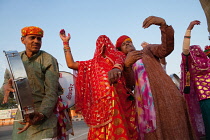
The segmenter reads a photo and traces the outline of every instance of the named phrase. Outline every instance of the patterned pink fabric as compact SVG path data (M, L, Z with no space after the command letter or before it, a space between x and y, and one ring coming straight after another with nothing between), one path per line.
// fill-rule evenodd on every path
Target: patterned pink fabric
M209 90L210 80L210 75L207 74L210 73L210 72L208 68L210 67L209 62L210 61L198 45L192 45L194 46L190 46L190 55L186 56L182 53L181 73L181 78L180 89L186 100L188 105L191 122L195 130L198 139L200 137L205 135L205 132L203 120L200 108L199 101L210 97L210 94L207 94ZM184 94L183 92L186 82L186 69L187 65L186 63L186 59L188 59L188 66L190 74L190 93L188 94Z
M141 139L143 139L145 133L153 132L156 128L156 117L153 99L150 87L149 79L148 78L147 73L145 70L143 62L142 64L142 59L140 59L133 65L133 69L135 74L135 93L136 105L138 117L138 125L140 132Z
M190 68L191 80L193 80L194 81L195 91L197 93L199 100L202 100L210 98L210 91L209 87L210 83L210 74L209 76L210 70L210 59L206 56L201 48L197 45L192 45L194 46L190 46L190 54L189 58L191 62L189 66Z
M191 72L194 80L195 80L196 92L198 94L199 98L199 100L207 99L210 98L210 91L209 87L210 83L210 75L208 75L210 72L210 59L208 59L208 58L200 48L201 47L194 45L196 46L191 46L190 52L192 59L192 67L193 71Z

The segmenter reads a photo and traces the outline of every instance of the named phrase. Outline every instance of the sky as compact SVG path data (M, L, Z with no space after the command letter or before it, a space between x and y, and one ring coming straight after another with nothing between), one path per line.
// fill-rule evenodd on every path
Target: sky
M201 25L195 26L192 32L191 45L200 45L203 49L205 45L209 45L207 26L205 14L200 4L199 0L125 0L108 0L104 1L96 0L26 0L0 0L0 63L0 86L3 82L4 72L7 65L6 57L3 51L15 50L19 52L24 50L25 46L20 42L21 35L20 30L26 26L38 26L44 30L44 36L42 40L42 47L41 49L53 55L58 61L60 71L73 72L66 65L63 49L62 42L59 36L59 30L64 29L71 34L70 46L75 61L80 61L92 59L96 46L96 39L101 35L107 35L112 41L114 45L118 37L125 34L132 38L134 46L139 50L141 49L140 44L144 41L148 42L152 44L157 44L161 43L161 39L160 30L158 26L153 25L146 29L142 29L142 22L149 16L156 16L164 18L167 24L172 26L175 31L175 46L174 50L170 55L166 57L167 64L166 69L168 75L175 73L179 76L180 74L180 67L183 38L186 30L190 22L194 20L201 20Z

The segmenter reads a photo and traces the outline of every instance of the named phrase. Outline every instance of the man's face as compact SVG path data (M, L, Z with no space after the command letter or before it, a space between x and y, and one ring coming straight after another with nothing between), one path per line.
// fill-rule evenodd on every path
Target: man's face
M24 44L26 48L26 52L33 53L31 54L38 52L40 50L42 43L42 37L38 35L28 35L24 37L21 37L21 40L23 44Z
M132 42L133 41L124 41L121 46L121 51L126 54L129 52L136 50Z

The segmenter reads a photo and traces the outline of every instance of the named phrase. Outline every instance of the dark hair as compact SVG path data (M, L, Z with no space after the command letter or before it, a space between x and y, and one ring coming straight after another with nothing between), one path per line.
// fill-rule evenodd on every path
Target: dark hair
M115 49L119 50L117 51L121 51L121 47L119 47Z

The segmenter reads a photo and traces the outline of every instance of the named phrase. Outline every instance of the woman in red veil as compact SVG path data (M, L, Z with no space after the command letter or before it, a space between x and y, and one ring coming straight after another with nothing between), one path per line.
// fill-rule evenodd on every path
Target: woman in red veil
M99 36L96 42L96 48L93 59L85 61L78 61L74 62L69 46L70 34L66 35L64 30L61 30L60 35L64 45L64 49L66 60L67 66L72 69L77 70L76 87L76 111L81 112L87 125L90 127L88 135L88 140L107 140L114 139L137 140L137 136L136 121L136 116L134 99L125 85L125 81L122 75L123 65L124 60L125 56L121 52L117 51L112 43L109 38L105 35ZM117 78L117 83L110 85L108 78L108 71L116 80Z

